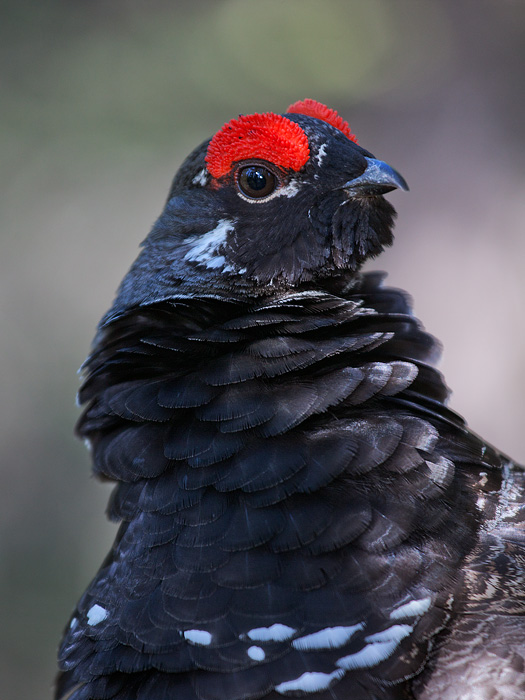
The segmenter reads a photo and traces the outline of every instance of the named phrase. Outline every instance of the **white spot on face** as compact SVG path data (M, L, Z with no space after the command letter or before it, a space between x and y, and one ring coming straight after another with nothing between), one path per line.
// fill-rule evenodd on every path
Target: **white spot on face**
M206 168L204 168L192 179L192 183L196 185L204 186L207 184L208 180L208 172Z
M190 246L184 257L184 259L204 266L208 268L221 268L225 271L231 271L234 269L227 264L223 255L219 253L219 249L226 241L228 233L233 230L234 226L233 222L226 219L221 219L217 224L216 228L202 235L189 237L184 242Z
M87 614L87 621L88 625L93 626L97 625L108 617L108 611L100 605L96 604L90 608Z
M277 642L289 639L296 631L296 630L286 625L276 623L269 627L264 627L252 629L247 633L247 637L252 640L261 642L270 641L275 641Z
M431 604L431 597L426 597L423 599L417 600L413 600L397 608L390 613L390 619L400 619L415 616L420 616L426 612L427 612Z
M274 197L279 197L284 196L290 198L296 195L300 188L300 183L296 180L292 180L286 185L280 188L275 192Z
M330 674L318 672L304 672L299 678L281 683L275 687L276 692L283 694L294 691L315 692L327 689L333 681L338 680L344 675L345 671L342 669L337 669Z
M411 633L412 629L411 625L396 625L384 631L364 638L368 644L358 652L344 657L338 660L336 665L342 669L349 670L373 667L389 657L394 651L401 641Z
M73 630L77 627L78 623L78 619L75 617L73 617L71 621L69 626L71 630Z
M265 658L265 654L264 650L260 647L256 646L252 646L248 648L247 653L250 658L256 661L263 661Z
M188 630L184 631L183 635L186 640L193 644L206 646L211 643L212 635L208 631L204 630Z
M321 166L323 160L326 154L327 143L323 143L319 148L317 155L315 157L316 162L318 166Z
M316 650L334 648L338 648L342 646L358 631L364 629L364 623L360 623L352 626L339 626L326 628L318 632L295 639L292 643L293 647L299 650Z

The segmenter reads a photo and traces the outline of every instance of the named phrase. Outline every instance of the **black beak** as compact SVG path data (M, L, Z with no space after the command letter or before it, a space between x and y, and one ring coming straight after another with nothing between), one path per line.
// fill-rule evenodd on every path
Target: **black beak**
M366 170L358 177L345 183L342 187L350 194L369 196L384 194L397 188L408 191L408 185L402 176L395 170L385 162L371 158L365 157L367 164Z

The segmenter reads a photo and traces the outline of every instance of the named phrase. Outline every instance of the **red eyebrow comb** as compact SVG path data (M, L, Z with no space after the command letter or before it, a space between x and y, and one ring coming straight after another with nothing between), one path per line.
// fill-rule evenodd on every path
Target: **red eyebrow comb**
M253 159L266 160L285 169L300 170L308 160L310 152L307 135L300 126L284 116L272 113L265 113L242 116L227 123L213 137L208 147L206 161L208 170L213 177L219 178L229 172L233 163L244 160Z
M309 116L317 118L330 124L342 132L353 142L358 143L356 136L351 131L348 122L344 121L342 117L336 111L317 101L312 99L307 99L293 103L287 108L287 113L303 114Z

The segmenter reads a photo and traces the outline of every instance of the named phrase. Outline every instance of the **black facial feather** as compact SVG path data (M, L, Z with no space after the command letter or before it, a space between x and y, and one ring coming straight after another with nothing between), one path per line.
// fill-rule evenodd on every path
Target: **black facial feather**
M112 550L78 604L62 640L56 697L72 700L276 700L287 696L326 700L455 700L481 697L514 700L525 696L524 477L520 468L469 431L464 421L446 406L448 390L435 366L441 347L413 316L405 293L382 286L382 274L358 272L361 264L392 243L393 208L383 195L395 187L407 188L401 176L355 143L336 113L308 100L309 113L284 116L302 129L299 156L307 156L303 166L285 167L253 153L225 170L206 161L210 142L203 143L185 161L174 180L165 207L100 326L79 396L84 408L77 432L91 444L95 474L116 482L107 513L122 525ZM268 127L280 128L283 119L270 114ZM286 143L275 150L287 159Z

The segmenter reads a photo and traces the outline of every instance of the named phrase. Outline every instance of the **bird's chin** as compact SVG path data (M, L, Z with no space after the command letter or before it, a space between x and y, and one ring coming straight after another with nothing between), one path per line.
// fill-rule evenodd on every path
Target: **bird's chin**
M345 188L344 192L345 192L349 199L356 200L365 199L378 198L387 193L393 191L395 187L387 185L376 184L365 187L353 188Z
M334 212L332 220L332 240L331 245L333 262L338 269L355 272L359 269L366 259L376 257L384 248L392 243L395 211L390 202L380 194L363 194L363 188L359 188L359 196L346 199Z

